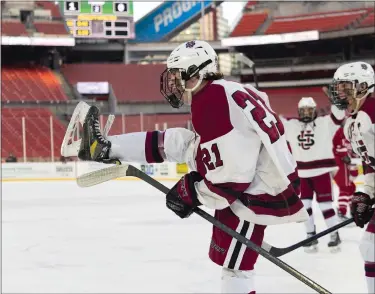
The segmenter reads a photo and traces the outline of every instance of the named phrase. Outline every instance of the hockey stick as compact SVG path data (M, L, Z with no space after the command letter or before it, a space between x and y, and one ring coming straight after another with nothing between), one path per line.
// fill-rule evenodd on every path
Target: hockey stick
M264 249L258 246L235 231L220 222L215 218L199 208L195 208L194 212L215 226L223 231L243 244L247 247L256 252L294 277L319 293L326 294L332 293L310 279ZM171 190L159 182L143 172L131 165L125 165L115 166L85 174L77 178L77 182L80 187L88 187L107 181L105 180L113 179L114 174L119 177L126 176L131 176L136 177L146 182L162 192L166 194Z
M354 217L334 226L315 235L299 242L288 247L282 248L278 248L271 245L265 242L262 243L262 248L263 248L270 253L275 256L278 257L282 256L303 246L330 233L339 229L345 226L354 222Z
M301 247L306 244L318 239L330 233L348 225L354 222L354 218L350 218L350 219L344 221L315 235L311 237L301 241L295 244L288 247L282 248L278 248L271 245L265 242L262 243L262 248L263 248L273 255L277 257L283 256L284 255L292 251ZM374 206L375 202L375 199L372 199L372 203Z

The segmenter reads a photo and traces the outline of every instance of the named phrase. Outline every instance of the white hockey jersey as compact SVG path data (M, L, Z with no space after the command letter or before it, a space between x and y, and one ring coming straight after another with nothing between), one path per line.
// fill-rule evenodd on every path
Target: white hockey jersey
M185 129L177 128L168 129L164 132L146 132L108 137L112 143L111 156L130 162L161 162L165 160L175 162L186 162L192 170L197 170L205 179L195 185L199 201L204 205L213 209L222 209L229 207L240 218L256 224L268 225L307 220L308 215L301 201L291 185L291 181L297 178L296 163L288 149L284 132L284 126L270 108L267 95L251 87L245 88L240 84L223 80L217 80L209 83L193 97L191 106L192 118L195 133Z
M356 189L361 189L364 193L368 194L371 198L375 197L375 157L375 98L367 97L357 114L349 117L345 123L344 130L345 137L350 141L354 152L361 157L364 173L364 186Z
M332 149L333 147L333 136L345 118L345 112L332 105L331 108L331 114L317 117L313 122L307 124L302 122L297 118L287 119L281 118L286 128L286 136L291 148L293 156L297 162L298 174L300 178L308 178L324 174L324 173L336 171L338 168L335 161Z

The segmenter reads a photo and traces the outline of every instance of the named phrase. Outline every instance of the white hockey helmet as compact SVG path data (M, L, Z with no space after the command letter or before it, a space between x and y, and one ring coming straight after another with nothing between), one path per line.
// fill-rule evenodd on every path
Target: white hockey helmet
M315 119L317 115L316 110L317 105L313 98L311 97L302 97L299 102L298 105L299 120L303 122L306 123L312 122Z
M161 74L160 81L160 92L174 108L180 108L183 104L183 95L186 90L191 100L191 93L199 87L206 76L218 72L218 57L214 49L205 41L193 40L182 44L173 50L167 60L167 69ZM197 84L193 88L189 89L186 88L186 82L195 76L199 79Z
M360 61L345 64L339 67L335 73L329 90L331 102L340 109L348 109L350 99L355 99L356 103L352 109L351 114L355 114L358 110L359 106L359 101L365 98L370 94L374 92L375 78L374 70L371 65L365 62Z

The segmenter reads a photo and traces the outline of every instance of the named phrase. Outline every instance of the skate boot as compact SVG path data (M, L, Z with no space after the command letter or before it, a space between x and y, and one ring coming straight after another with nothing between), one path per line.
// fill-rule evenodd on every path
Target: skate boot
M303 245L305 253L314 253L318 251L318 240L314 240L304 245ZM309 238L317 234L315 230L313 232L309 233L307 233L307 238Z
M330 234L330 240L328 244L329 250L330 248L331 253L335 253L340 251L341 250L339 244L341 244L341 240L338 232L335 232Z
M117 163L116 160L118 159L109 159L109 153L111 146L111 142L105 139L102 134L100 130L99 115L99 109L95 106L91 106L87 113L83 126L83 134L81 143L80 148L78 154L79 159L89 161L96 161L106 163Z

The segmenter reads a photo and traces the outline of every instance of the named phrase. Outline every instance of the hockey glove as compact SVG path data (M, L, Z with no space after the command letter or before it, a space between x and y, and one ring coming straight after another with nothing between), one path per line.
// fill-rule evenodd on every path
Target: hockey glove
M203 177L197 172L191 172L181 178L177 183L169 192L166 196L166 206L181 218L186 218L190 216L195 208L201 204L197 198L197 193L195 189L194 183L203 180Z
M362 228L369 222L372 216L374 211L372 208L372 202L370 198L367 194L360 192L355 192L351 200L351 214L353 215L356 225Z

